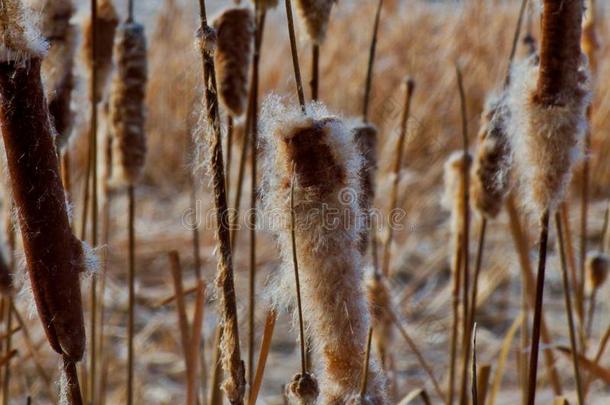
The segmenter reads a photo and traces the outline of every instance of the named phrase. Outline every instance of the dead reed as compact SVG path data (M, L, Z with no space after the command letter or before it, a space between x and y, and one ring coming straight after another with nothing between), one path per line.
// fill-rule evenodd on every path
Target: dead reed
M204 108L205 114L204 119L211 129L209 148L211 152L210 169L214 193L214 204L216 212L216 235L218 247L218 266L216 283L219 290L219 307L222 319L222 338L220 344L222 359L222 367L225 373L225 380L223 384L223 390L232 404L243 404L246 384L244 365L241 359L233 270L231 240L227 215L228 209L224 177L224 166L222 150L220 121L214 58L210 41L215 41L216 35L212 28L208 26L205 4L205 0L200 0L200 49L203 66L203 82L205 86Z

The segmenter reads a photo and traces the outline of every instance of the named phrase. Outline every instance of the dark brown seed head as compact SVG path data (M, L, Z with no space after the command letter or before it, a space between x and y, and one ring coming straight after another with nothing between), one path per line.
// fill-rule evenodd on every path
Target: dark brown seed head
M254 37L254 18L252 12L246 8L232 8L226 10L216 18L213 25L216 31L216 44L215 61L219 86L220 100L233 116L240 116L244 111L246 106L248 93L248 76Z
M605 254L600 252L596 252L588 257L587 264L587 272L591 285L593 289L598 289L604 284L607 279L610 266L610 257Z
M136 183L141 175L145 161L146 149L145 124L145 97L147 78L146 42L143 25L135 23L126 23L120 27L115 51L117 59L117 73L113 81L110 108L112 131L114 137L113 144L113 159L115 159L115 169L112 173L120 183L132 184Z
M306 28L307 33L311 41L317 44L321 44L325 40L331 9L336 0L297 0L296 5L300 16Z
M299 373L294 376L292 380L286 387L286 395L288 398L290 403L301 405L311 405L315 404L320 392L316 378L312 375L308 373L303 374Z

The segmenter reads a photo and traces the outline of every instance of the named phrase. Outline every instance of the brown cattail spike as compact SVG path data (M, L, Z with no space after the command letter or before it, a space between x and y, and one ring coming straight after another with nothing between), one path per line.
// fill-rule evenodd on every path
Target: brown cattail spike
M473 169L474 173L472 185L472 193L475 206L481 214L488 218L493 218L497 216L502 207L504 199L509 190L509 177L511 154L506 129L508 110L504 96L490 100L483 113L481 125L478 137L479 145Z
M115 34L119 21L118 15L114 6L111 0L100 0L97 5L96 58L97 70L96 97L99 102L104 96L104 90L111 75L113 66L113 54ZM92 69L92 27L91 20L86 20L84 29L85 33L83 46L85 51L85 61L90 73Z
M146 149L145 124L145 95L147 78L146 42L143 26L134 22L122 25L119 30L115 52L116 52L118 70L113 82L111 97L111 122L114 139L113 144L113 157L115 161L115 169L113 173L117 182L132 185L136 183L140 178L145 161Z
M55 351L66 356L73 361L81 360L85 347L85 337L79 278L84 266L82 244L73 236L68 219L64 192L61 181L48 110L41 79L41 59L40 46L32 42L32 38L39 38L24 20L20 2L3 1L4 8L0 8L0 27L3 51L0 60L0 119L13 195L17 210L29 275L38 311L50 344Z
M48 99L49 109L57 134L56 144L61 147L67 143L72 128L73 114L70 106L71 102L71 96L74 85L73 69L77 38L76 27L70 21L74 12L74 6L70 0L46 0L39 3L42 15L42 33L50 45L49 53L43 62L42 71L45 78L45 89Z
M346 398L360 393L362 367L369 327L369 313L362 284L361 256L358 250L359 228L356 219L361 213L357 197L360 192L360 180L358 172L362 165L362 157L353 141L353 134L340 118L332 116L317 104L307 107L307 116L297 107L286 108L281 100L271 98L263 105L261 134L266 134L266 164L263 202L268 212L277 212L278 208L290 219L290 212L294 212L294 234L296 242L304 322L308 329L316 357L321 360L322 368L318 373L321 393L320 403L342 403ZM279 303L292 307L294 302L294 282L291 252L292 233L283 228L278 230L285 268L278 276L279 287L274 290L274 297ZM372 359L367 394L383 402L385 398L385 379L376 362ZM319 214L321 209L338 213L331 218ZM294 185L294 211L290 210L291 185Z
M332 7L336 0L296 0L298 12L305 26L308 36L313 43L320 44L325 40L329 20Z
M293 377L291 382L286 386L286 396L290 404L299 405L314 405L320 393L317 380L314 376L308 373L303 374L299 373Z
M577 89L581 81L579 70L582 60L580 44L581 38L581 26L583 14L583 0L544 0L544 9L541 26L542 35L540 57L540 71L534 101L543 105L564 105L573 96L572 92Z
M364 124L356 127L352 130L354 138L358 151L362 157L362 165L358 172L360 183L361 191L358 197L363 217L363 223L358 243L359 251L363 254L365 253L369 243L371 222L370 211L373 206L375 195L375 177L377 169L377 130L375 126L368 124Z
M606 281L608 276L608 272L610 268L610 257L603 253L597 252L589 256L586 265L587 272L590 283L592 289L597 289L601 287Z
M464 163L469 171L472 164L472 157L469 153L465 158L463 151L456 151L450 155L445 164L444 171L444 191L443 204L446 209L450 211L452 220L451 228L454 236L462 232L463 226L464 212L467 208L464 204L463 196L465 187L463 175Z
M580 40L582 12L582 0L553 1L546 0L543 16L540 64L536 66L531 58L523 63L516 65L511 74L511 83L509 100L510 110L510 132L515 135L510 138L515 166L526 202L531 208L540 212L546 209L554 210L563 199L566 188L571 178L572 169L582 152L581 144L587 127L585 113L590 100L588 72L580 50Z
M219 87L220 100L233 116L239 116L245 111L248 93L248 75L252 52L255 26L253 14L248 8L232 8L224 11L215 20L213 25L216 31L217 39L216 43L215 62Z

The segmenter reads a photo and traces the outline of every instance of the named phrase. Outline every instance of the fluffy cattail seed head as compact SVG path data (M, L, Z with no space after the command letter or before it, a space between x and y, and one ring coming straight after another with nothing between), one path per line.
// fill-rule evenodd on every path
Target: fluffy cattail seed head
M62 148L68 141L72 129L73 113L71 109L71 96L74 85L74 79L73 70L77 39L77 29L70 21L74 12L74 6L70 0L47 0L37 3L42 17L41 27L43 35L50 44L48 55L43 62L42 69L50 113L57 133L56 144Z
M315 351L322 364L322 370L318 371L322 403L340 402L359 391L363 358L365 352L369 325L369 312L362 284L361 256L358 250L359 230L356 219L360 209L358 199L360 184L358 172L362 165L362 157L353 141L353 134L340 118L329 114L321 104L309 105L305 115L297 106L287 107L280 98L271 97L264 103L261 115L261 132L264 136L265 177L263 184L263 202L266 213L290 219L291 184L294 184L294 222L304 319ZM284 266L277 276L273 297L280 304L294 307L294 277L290 226L277 230ZM385 397L385 378L372 359L370 377L370 391L381 397ZM335 212L330 218L322 212Z
M96 55L97 71L96 96L98 101L103 98L105 88L112 72L113 64L113 58L114 40L119 20L116 10L111 0L99 0L97 6ZM83 44L85 55L85 61L90 73L93 67L92 38L93 38L92 31L93 27L90 19L85 21L84 32L84 40Z
M595 252L594 254L590 254L587 259L586 268L590 283L590 284L593 289L597 289L601 287L605 282L608 276L608 272L610 268L610 257L602 252Z
M3 0L0 9L0 60L21 62L33 56L41 57L45 55L47 47L40 32L35 27L32 10L25 10L22 4L21 0Z
M248 76L253 44L255 26L253 13L247 8L231 8L222 12L214 21L213 25L216 31L216 43L215 62L219 87L220 100L233 116L240 116L244 111L247 103L248 91Z
M114 176L113 182L132 185L136 183L141 175L145 161L146 149L145 124L145 97L147 78L146 42L143 25L132 22L122 25L118 31L118 36L115 51L117 59L117 73L113 81L110 108L112 131L114 138L113 142Z
M286 387L285 392L290 404L299 405L314 405L320 393L317 380L314 375L307 373L302 374L298 373L293 378L291 382Z
M557 1L544 0L540 62L537 67L530 59L515 66L512 72L509 102L511 111L510 118L511 147L516 169L526 201L530 208L541 213L545 210L554 210L563 199L572 174L572 168L581 155L581 145L587 125L585 113L590 100L588 74L580 49L581 22L583 5L581 0Z
M0 37L2 41L2 51L0 55L0 121L14 201L17 211L29 277L40 318L50 344L55 351L77 361L82 357L85 347L85 337L79 275L84 269L82 244L73 236L69 223L65 198L46 100L41 79L41 48L31 38L41 38L33 26L29 26L20 2L5 0L0 8Z
M474 173L472 185L472 192L474 204L481 214L488 218L493 218L497 216L501 209L503 201L509 190L509 174L511 162L510 148L506 126L509 112L504 95L493 98L488 102L482 116L481 125L478 137L479 141L478 149L473 169Z
M309 39L316 44L321 44L325 39L329 20L332 7L336 0L297 0L296 4L298 12L306 29Z
M358 172L360 183L361 191L358 198L363 218L363 225L360 234L358 243L360 252L364 254L367 250L370 234L371 219L370 218L370 211L373 206L375 195L375 177L377 169L377 128L369 124L359 125L352 129L354 140L358 150L362 157L362 165Z

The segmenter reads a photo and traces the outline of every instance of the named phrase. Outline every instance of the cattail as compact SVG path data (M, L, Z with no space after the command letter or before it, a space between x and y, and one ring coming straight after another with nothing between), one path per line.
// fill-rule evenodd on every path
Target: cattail
M115 182L133 185L137 182L141 175L145 161L146 149L145 124L145 96L147 76L146 42L143 25L133 22L128 22L119 28L117 41L115 50L118 69L112 85L110 110L113 138L113 158L115 162L113 172Z
M68 218L64 193L59 172L59 164L54 144L49 114L41 79L41 64L46 50L40 35L30 24L27 13L22 9L21 2L14 0L4 0L0 12L0 38L2 38L0 56L0 117L14 201L18 211L18 217L31 285L39 315L48 339L53 349L73 361L81 360L85 347L85 336L79 277L84 268L82 243L72 234Z
M255 26L253 14L249 8L231 8L222 12L215 20L213 24L216 31L216 43L215 62L219 87L220 100L233 116L240 116L244 111L246 106L248 94L248 75L252 52Z
M462 232L464 216L463 214L466 209L463 198L465 183L464 185L463 172L464 163L470 169L473 159L469 153L465 159L463 151L456 151L451 154L447 160L444 167L444 194L442 202L445 209L451 212L451 230L453 235L457 235Z
M606 254L599 252L589 255L586 265L587 272L590 283L591 289L597 289L601 287L605 282L608 276L608 272L610 267L610 257Z
M70 0L56 0L52 1L46 0L38 3L42 17L41 27L43 35L50 44L49 52L42 65L45 89L48 99L49 109L57 134L56 144L61 148L67 143L72 129L73 115L71 108L71 96L74 85L74 78L73 71L77 37L76 27L70 21L74 12L74 6Z
M285 392L290 404L299 405L314 405L319 395L319 387L317 381L313 375L306 373L302 374L298 372L293 378L291 382L286 387Z
M305 27L309 38L314 44L321 44L325 40L331 9L336 0L297 0L296 4L298 12Z
M370 213L375 197L375 177L377 169L377 130L375 126L368 124L363 124L352 129L353 137L359 153L362 157L362 165L358 172L360 183L360 193L358 197L360 209L363 217L363 223L358 243L359 251L363 254L365 253L369 243L371 222Z
M483 113L481 125L478 137L479 145L473 169L474 173L472 185L472 192L474 204L481 214L487 218L495 218L501 210L504 200L509 190L509 175L511 160L509 145L506 129L506 124L508 112L504 96L500 96L489 101Z
M369 302L373 328L375 332L373 336L380 359L383 365L385 365L387 353L393 339L393 321L390 315L392 309L390 288L381 274L373 274L367 285L368 300Z
M580 154L581 144L586 128L585 110L589 102L588 75L580 49L581 22L583 7L581 0L558 2L546 0L542 22L542 40L539 66L534 65L530 59L515 68L512 73L509 103L511 108L510 131L513 135L511 141L516 169L529 206L542 212L546 209L554 210L563 199L566 187L571 179L572 169Z
M118 15L114 6L111 0L100 0L97 5L97 24L96 37L97 41L96 48L97 77L96 90L96 99L99 101L103 98L105 89L112 72L113 66L113 55L115 34L119 21ZM92 24L90 19L85 21L83 46L85 55L85 61L90 73L93 67L92 48Z
M252 0L253 4L254 3L263 10L269 10L278 6L278 0Z
M281 99L273 97L263 105L261 133L266 135L266 166L263 191L265 207L269 213L282 212L288 218L291 184L294 184L296 253L299 261L303 314L317 358L321 359L323 366L319 378L322 403L339 403L359 392L362 368L369 325L368 307L362 288L361 257L358 251L358 229L356 219L360 209L357 198L345 198L345 190L360 192L358 172L362 161L350 132L339 118L332 116L319 104L308 107L308 115L303 115L300 108L287 108ZM278 303L293 297L292 259L291 233L284 228L277 231L286 268L278 275L278 287L273 292ZM372 361L368 396L385 402L385 378L380 372L376 364ZM338 213L331 218L321 214L323 210Z

